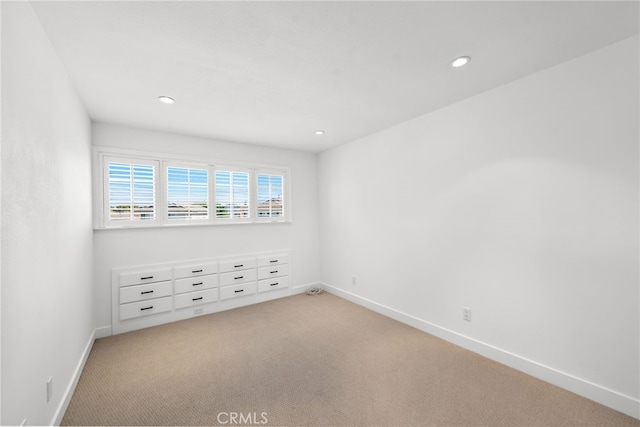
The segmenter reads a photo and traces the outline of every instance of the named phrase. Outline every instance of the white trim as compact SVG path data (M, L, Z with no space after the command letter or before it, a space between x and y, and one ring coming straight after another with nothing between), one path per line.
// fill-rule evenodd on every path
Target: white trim
M211 217L214 224L250 223L254 223L254 190L252 184L254 173L252 168L242 167L224 164L216 165L213 169L211 184L212 202L213 208ZM234 175L247 174L248 210L248 216L245 218L238 218L231 216L227 218L219 218L217 215L218 196L216 191L217 185L217 174L220 173L230 173L229 177L230 181L229 186L230 197L232 197L234 185ZM232 204L236 201L233 199Z
M214 173L214 169L212 165L202 163L198 164L164 160L161 163L161 173L159 179L159 189L162 189L162 205L164 209L160 224L164 226L182 225L195 223L202 225L210 223L212 212L212 199L213 195L212 186L212 180ZM169 197L168 172L169 168L177 168L191 170L199 170L207 172L207 218L188 217L184 219L170 219L169 214Z
M90 336L88 341L67 388L64 393L61 401L55 413L51 423L48 425L56 426L60 425L66 412L79 380L96 338L97 329L94 329Z
M156 225L162 225L161 218L162 207L164 202L163 196L159 191L162 183L161 178L161 162L157 160L150 160L146 158L134 158L124 157L120 155L112 155L108 153L100 153L99 157L102 177L102 200L99 225L100 224L106 228L125 228L130 227L141 228ZM109 163L120 163L127 165L139 165L152 167L154 172L153 181L153 211L154 215L153 219L139 220L132 219L126 220L113 220L110 218L109 181ZM130 208L133 213L134 192L131 188L131 204ZM131 170L131 185L134 185L134 174Z
M177 154L143 152L131 150L93 146L93 230L170 227L223 225L231 224L292 223L291 170L289 166L257 164L244 162L219 161L214 159L205 159ZM134 162L154 163L157 173L155 183L155 219L146 221L110 221L108 211L108 179L106 163L109 158L117 158ZM200 220L169 221L167 215L167 181L166 177L167 167L183 164L193 168L200 168L209 170L209 218ZM249 214L247 218L229 219L216 217L215 175L218 170L249 173ZM277 220L257 219L257 194L255 181L257 171L269 171L284 177L283 193L284 199L284 216Z
M103 155L98 151L94 149L92 153L92 195L93 207L92 205L93 226L94 230L103 228L104 226L103 220L104 216L104 194L106 194L104 174L104 168Z
M95 339L98 339L107 337L112 335L112 328L109 324L109 326L105 326L96 328L95 331Z
M287 222L290 218L289 212L290 210L290 192L289 187L290 187L288 171L274 169L255 169L253 174L252 181L255 193L255 205L253 215L253 217L256 223ZM280 217L270 217L264 218L258 216L258 210L259 204L258 195L259 197L258 188L258 175L278 176L282 177L282 201L283 215Z
M307 292L310 288L317 287L322 287L322 284L318 282L314 282L316 283L311 283L300 285L294 287L290 287L290 295L294 295L301 294Z
M640 420L640 400L623 394L591 382L496 347L461 334L354 294L322 282L322 288L328 292L367 308L398 321L493 360L544 381L552 384Z

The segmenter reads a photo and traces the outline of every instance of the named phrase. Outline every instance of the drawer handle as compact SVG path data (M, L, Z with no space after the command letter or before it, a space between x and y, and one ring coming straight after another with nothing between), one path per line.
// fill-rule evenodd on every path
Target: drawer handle
M270 274L273 274L278 273L278 270L274 270L276 271L270 271Z
M155 276L151 275L153 276L141 277L140 280L146 280L151 279Z
M203 271L204 270L201 269L197 270L192 270L192 273L199 273Z
M271 286L276 286L280 283L276 282L271 284L269 285Z
M278 261L276 258L275 260L271 260L268 262L273 263L277 263Z
M235 290L234 293L240 293L244 291L244 289L239 289L241 290Z
M154 292L154 290L149 290L151 291L143 291L142 290L141 295L147 294L150 294Z
M204 297L199 297L197 298L193 298L192 301L196 301L204 299L202 298Z
M239 277L234 277L234 280L236 280L244 278L244 276L237 276Z
M139 309L142 311L153 309L153 306L148 306L150 307L145 307Z
M203 285L203 282L199 282L197 283L193 283L192 286L196 286Z
M243 264L238 264L240 265L234 265L234 269L235 268L243 267Z

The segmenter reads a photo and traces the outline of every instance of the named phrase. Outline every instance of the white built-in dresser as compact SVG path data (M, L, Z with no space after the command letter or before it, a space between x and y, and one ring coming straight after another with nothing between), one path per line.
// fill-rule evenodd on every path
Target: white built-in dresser
M181 261L174 263L112 268L112 333L116 334L243 306L289 295L289 286L290 256L288 250L278 252L241 255L230 257Z

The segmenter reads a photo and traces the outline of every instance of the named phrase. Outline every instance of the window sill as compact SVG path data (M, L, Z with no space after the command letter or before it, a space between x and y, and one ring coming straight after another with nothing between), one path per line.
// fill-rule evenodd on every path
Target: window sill
M279 221L246 221L224 222L210 222L170 224L171 223L148 225L130 225L93 227L93 231L118 230L128 230L133 229L137 230L150 229L168 229L181 228L204 227L236 226L245 225L262 225L285 224L292 224L293 220L283 220Z

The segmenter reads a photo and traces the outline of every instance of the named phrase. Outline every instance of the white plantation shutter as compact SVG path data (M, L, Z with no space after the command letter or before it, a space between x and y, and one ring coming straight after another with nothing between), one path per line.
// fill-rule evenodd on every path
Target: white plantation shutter
M115 149L107 151L98 148L94 153L94 190L99 196L94 201L94 228L100 228L178 226L235 223L289 222L292 217L290 194L290 172L287 167L277 166L224 163L218 164L214 161L185 156L167 157L157 154Z
M250 187L249 172L228 170L221 169L215 171L215 188L216 218L228 220L250 220Z
M108 188L106 221L113 224L118 223L123 224L137 222L152 222L157 219L156 208L156 178L158 167L157 162L137 161L128 161L124 159L107 159L106 166Z
M257 192L257 220L284 220L285 216L285 176L281 173L274 173L256 172Z
M199 168L167 166L167 218L169 221L188 220L205 220L209 218L209 171L204 168Z

